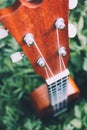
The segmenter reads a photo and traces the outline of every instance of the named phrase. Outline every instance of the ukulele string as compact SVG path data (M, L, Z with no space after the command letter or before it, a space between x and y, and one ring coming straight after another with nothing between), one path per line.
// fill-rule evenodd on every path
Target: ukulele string
M49 75L48 72L47 67L45 67L45 71L46 73L47 79L49 79Z
M55 99L54 101L54 96L52 90L53 92L52 87L52 85L50 85L49 84L48 89L50 96L51 103L53 106ZM45 70L47 77L48 79L49 77L49 75L46 67L45 66Z
M36 47L40 55L44 60L46 65L45 70L47 78L49 78L50 77L48 71L49 70L49 71L53 78L54 75L52 71L44 57L41 51L35 41L34 42ZM51 103L51 104L55 104L56 99L55 101L54 99L54 95L53 94L51 85L49 85L50 92L48 93L50 93ZM48 69L47 69L47 68L48 68Z
M56 88L57 92L56 90L57 96L57 110L60 106L59 105L59 103L61 99L61 84L59 89L56 84ZM58 29L56 29L56 30L57 40L58 50L60 47L59 34ZM62 68L61 64L60 55L59 56L59 66L60 74L62 72ZM61 77L60 76L60 78L61 78Z
M65 78L65 82L63 81L62 83L63 83L63 91L62 92L63 101L65 101L65 104L62 103L62 106L64 107L64 105L67 105L67 86L68 86L68 76L66 76L66 78ZM66 69L66 67L62 56L60 55L61 62L65 70ZM63 79L62 80L63 80Z
M35 41L34 42L34 43L40 55L44 60L49 71L52 76L54 76L53 72L52 71L44 57L41 51Z
M60 99L58 103L61 102L62 108L63 106L63 80L60 76L61 81L60 79L60 84L61 88L60 86L60 92L59 94L60 98L59 96ZM59 55L59 64L60 74L62 71L62 66L66 69L63 59L61 55ZM59 36L59 32L57 28L56 31L57 39L58 49L60 49L60 43Z
M59 61L60 61L60 72L62 72L62 65L64 67L64 69L66 69L65 63L64 63L63 57L61 55L59 55ZM63 99L66 98L64 97L65 93L67 93L67 90L66 89L64 93L63 84L64 84L63 79L61 78L61 94L63 95L61 97L62 97L62 101L63 101ZM59 42L59 33L58 33L58 29L56 31L57 32L57 42L58 42L58 48L60 48L60 42ZM68 78L66 77L68 82ZM62 106L63 106L63 102L62 102ZM67 86L67 85L66 85ZM66 96L67 96L67 95ZM66 97L67 98L67 97Z
M66 67L63 59L61 55L60 54L60 59L62 64L64 68L65 70L66 68Z

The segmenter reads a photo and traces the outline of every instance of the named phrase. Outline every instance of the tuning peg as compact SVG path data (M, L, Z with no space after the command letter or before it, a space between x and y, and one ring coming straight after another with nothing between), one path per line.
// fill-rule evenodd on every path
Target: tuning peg
M77 5L78 4L78 0L69 0L69 8L70 10L74 9Z
M75 37L77 32L76 29L76 28L73 24L69 23L68 26L68 32L69 38L74 38Z
M35 45L34 44L34 38L33 34L29 33L25 35L23 40L24 40L25 43L29 46Z
M66 48L65 47L61 47L60 49L59 47L58 54L65 57L67 55Z
M24 58L24 53L22 52L17 52L13 54L10 56L10 57L13 63L17 63L18 61L22 60L23 56Z
M8 30L7 30L1 26L0 29L0 40L8 36Z
M55 23L55 26L57 29L64 30L66 26L64 22L64 19L62 18L58 18Z
M46 65L46 64L43 58L39 58L37 61L37 63L40 67L44 68Z

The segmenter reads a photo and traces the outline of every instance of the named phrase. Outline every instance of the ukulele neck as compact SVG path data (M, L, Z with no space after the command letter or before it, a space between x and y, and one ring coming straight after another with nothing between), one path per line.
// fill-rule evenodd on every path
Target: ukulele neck
M63 112L67 110L67 104L68 100L67 102L68 97L67 93L68 79L69 72L67 68L66 70L65 70L62 72L47 80L46 81L48 85L48 90L50 98L51 104L51 106L53 107L53 111L55 117L56 116Z

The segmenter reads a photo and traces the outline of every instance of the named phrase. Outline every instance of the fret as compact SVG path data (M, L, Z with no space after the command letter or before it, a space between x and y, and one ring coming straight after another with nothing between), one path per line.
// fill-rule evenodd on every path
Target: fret
M52 90L53 92L56 91L55 85L53 88L52 86ZM61 88L61 83L60 85L56 85L58 86L58 90L62 89ZM67 82L63 83L63 88L65 88L67 83L65 83ZM48 85L48 89L50 93L50 89Z
M55 86L52 90L52 87L48 89L49 93L50 94L55 95L58 91L59 93L61 90L61 85L58 86L57 84L57 88ZM67 82L65 85L64 83L62 88L63 90L63 94L65 91L67 86ZM56 88L57 90L57 91L56 93Z
M51 85L51 91L49 85L48 87L48 91L51 92L56 93L55 82L54 85ZM64 87L66 90L67 81L64 81L62 85L64 86L62 86L64 90ZM61 83L58 85L57 83L57 90L60 91L61 89Z

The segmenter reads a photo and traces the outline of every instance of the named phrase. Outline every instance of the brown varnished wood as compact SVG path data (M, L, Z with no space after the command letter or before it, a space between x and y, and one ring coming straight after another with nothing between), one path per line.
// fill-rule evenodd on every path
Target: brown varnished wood
M54 75L58 74L60 72L59 69L60 62L59 61L59 57L57 53L58 49L56 33L56 30L54 24L57 19L61 17L64 18L66 26L66 29L64 30L59 30L60 45L65 47L67 52L67 56L63 58L65 65L67 68L69 57L69 53L68 34L68 0L33 0L33 2L28 2L24 0L16 0L16 1L11 7L4 9L0 9L0 20L14 37L16 39L20 46L23 50L25 54L28 58L32 65L36 73L37 73L46 79L47 79L47 77L45 69L40 67L36 64L36 62L40 56L35 46L29 47L31 46L27 46L23 40L24 36L28 33L32 33L34 36L36 42L44 57L52 71ZM41 86L40 87L30 94L31 100L32 101L39 116L43 116L45 113L45 115L51 112L52 114L52 109L51 109L49 97L47 87L47 85L45 84ZM70 101L72 98L76 98L79 94L79 91L76 85L72 79L70 77L69 79L68 98ZM50 77L52 76L48 70L48 73ZM62 65L62 69L64 69L63 67Z
M30 33L34 34L35 40L37 44L44 56L48 64L52 70L54 74L54 75L59 73L59 60L57 52L58 50L56 35L56 30L54 24L57 19L57 18L61 17L65 19L66 29L64 30L59 31L60 40L61 46L65 46L68 54L64 59L65 64L67 67L69 56L68 37L68 14L68 0L44 0L39 2L39 4L33 4L29 2L25 2L25 0L17 0L15 4L11 7L4 10L0 10L0 20L5 26L9 31L15 38L27 56L31 63L33 67L36 72L37 73L47 79L47 76L45 70L37 65L36 62L37 60L40 56L35 46L29 47L28 47L23 41L24 36L28 33ZM51 76L50 72L48 72L50 76ZM14 8L15 6L15 10Z
M50 103L50 101L48 93L47 85L45 84L44 84L40 86L30 94L30 97L32 104L33 107L39 117L42 118L45 116L49 115L50 113L52 115L53 110L52 109ZM79 97L80 93L80 92L77 86L71 77L69 77L69 83L67 91L68 97L68 102L69 104L72 100L76 99L75 100Z

